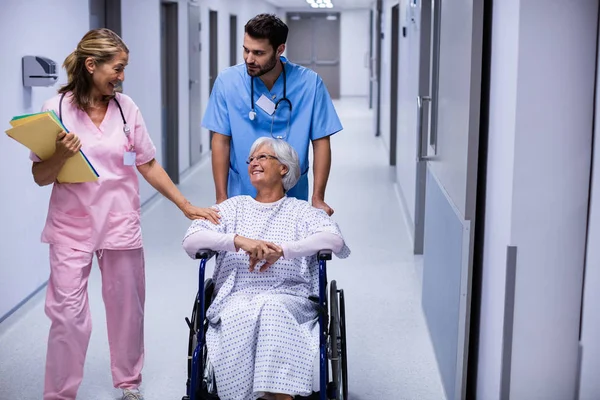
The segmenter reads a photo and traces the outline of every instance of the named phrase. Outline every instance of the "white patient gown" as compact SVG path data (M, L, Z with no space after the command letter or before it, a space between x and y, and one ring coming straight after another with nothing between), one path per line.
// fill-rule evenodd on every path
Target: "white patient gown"
M339 227L324 211L313 208L308 202L286 197L274 203L260 203L248 196L235 196L218 205L222 222L218 226L204 220L195 220L186 234L187 239L196 232L209 230L220 233L222 239L232 251L219 251L213 276L216 296L206 315L210 322L206 337L209 358L214 366L219 396L223 400L255 400L266 392L308 396L312 392L314 361L318 353L318 315L316 305L309 297L318 295L318 263L315 255L287 260L287 254L294 254L294 243L320 232L327 232L342 237ZM233 244L233 234L268 241L283 246L285 258L278 261L264 272L249 271L249 258L242 249L236 253ZM346 258L351 251L344 245L334 250L339 258Z

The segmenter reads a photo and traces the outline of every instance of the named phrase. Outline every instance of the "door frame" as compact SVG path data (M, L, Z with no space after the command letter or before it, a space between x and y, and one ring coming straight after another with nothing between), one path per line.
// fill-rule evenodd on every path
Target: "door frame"
M202 74L201 51L201 26L200 19L201 15L200 4L193 2L188 2L188 34L189 36L188 49L190 59L188 60L189 70L188 82L189 81L188 92L190 96L188 101L189 105L189 165L192 166L199 162L202 156L203 150L203 145L202 132L199 115L202 104L201 92L202 88L201 79ZM192 76L191 72L194 68L195 62L198 68L198 75ZM192 94L192 87L196 87L194 91L198 95L195 103ZM191 20L192 9L196 10L192 13L198 16L198 20ZM198 48L194 50L191 46L197 42ZM194 63L192 57L197 54L198 58Z
M218 43L219 39L218 34L218 10L209 10L209 53L208 57L209 67L209 96L212 92L213 86L219 72L218 67ZM210 130L209 144L209 148L212 149L212 140L214 132Z
M162 81L163 88L162 93L164 97L163 102L166 106L163 117L164 118L162 135L164 148L163 153L164 157L163 164L168 175L175 184L178 184L180 180L179 169L179 72L178 29L179 25L178 10L179 4L177 2L161 1L161 25L164 24L165 34L165 40L161 37L164 66Z
M391 48L391 71L390 94L390 158L389 160L390 166L396 166L397 158L398 115L399 69L399 48L400 26L400 5L396 4L391 9L391 38L390 42Z
M375 136L377 137L381 135L381 73L382 65L381 61L382 55L382 43L383 39L382 24L383 0L376 0L375 25L375 85L376 89L375 108L376 106L375 115Z

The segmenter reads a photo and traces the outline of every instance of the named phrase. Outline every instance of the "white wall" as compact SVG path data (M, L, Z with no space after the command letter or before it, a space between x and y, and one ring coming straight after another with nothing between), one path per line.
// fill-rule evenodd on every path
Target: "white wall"
M342 97L347 96L369 96L369 67L370 13L369 9L356 9L341 12L340 21L341 44L340 77L340 94Z
M577 382L578 340L588 201L596 53L597 0L568 3L556 0L514 0L494 3L494 34L491 84L489 164L482 294L478 398L499 399L499 389L506 261L505 252L509 244L517 247L514 319L510 384L510 399L561 399L574 398Z
M56 12L56 6L43 0L20 1L16 0L3 0L0 18L0 52L2 59L0 66L0 75L3 80L0 102L0 121L4 127L3 131L10 128L9 121L14 115L39 112L44 101L55 94L58 87L66 82L66 74L61 67L58 83L53 87L42 87L26 88L22 87L21 57L25 55L41 55L52 59L60 66L68 54L74 50L79 40L89 28L88 1L72 0L63 1L64 12ZM0 319L46 281L48 275L47 246L40 243L40 236L45 220L51 187L40 188L33 182L27 149L4 134L0 141L0 179L3 195L0 200Z

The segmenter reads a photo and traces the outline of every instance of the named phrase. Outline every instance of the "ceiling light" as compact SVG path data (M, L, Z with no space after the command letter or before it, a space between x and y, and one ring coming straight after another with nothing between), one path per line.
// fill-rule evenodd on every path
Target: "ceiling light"
M324 3L320 3L322 4L319 4L319 8L325 8L328 6Z
M319 5L315 3L311 3L311 7L314 8L318 8L319 6Z
M332 3L328 3L327 6L327 8L333 8L333 4Z

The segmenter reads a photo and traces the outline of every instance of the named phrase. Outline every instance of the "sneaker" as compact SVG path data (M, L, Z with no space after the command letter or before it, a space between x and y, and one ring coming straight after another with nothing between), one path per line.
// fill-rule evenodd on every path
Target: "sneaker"
M142 395L139 390L135 389L132 390L128 389L124 389L123 391L123 395L122 400L144 400L144 399Z

